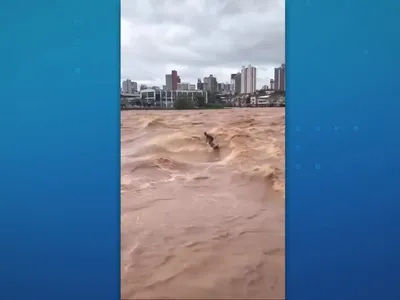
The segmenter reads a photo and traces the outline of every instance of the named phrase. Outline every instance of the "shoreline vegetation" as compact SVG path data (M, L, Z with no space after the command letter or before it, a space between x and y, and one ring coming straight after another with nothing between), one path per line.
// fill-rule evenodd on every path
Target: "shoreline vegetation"
M251 97L261 97L268 94L264 91L258 91L253 95L235 96L229 95L229 101L216 94L210 94L208 98L208 102L207 104L204 95L199 95L194 99L190 99L189 97L181 96L173 102L173 107L167 107L151 105L145 101L145 99L136 100L132 106L121 105L121 110L197 110L214 109L237 108L248 108L271 107L285 107L285 91L277 91L270 94L268 98L270 101L261 105L251 105ZM236 100L236 106L232 100L233 96Z

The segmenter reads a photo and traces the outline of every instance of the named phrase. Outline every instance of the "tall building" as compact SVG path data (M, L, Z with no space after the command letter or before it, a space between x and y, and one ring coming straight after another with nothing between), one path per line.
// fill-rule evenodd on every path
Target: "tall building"
M132 88L133 92L137 92L138 90L138 86L137 82L132 82Z
M274 89L274 90L285 91L285 64L282 64L281 67L277 68L275 68L275 77L274 84L275 82Z
M123 93L132 94L137 91L137 82L131 81L130 79L126 79L128 80L123 81L122 86L122 91Z
M217 80L211 73L210 76L204 78L204 90L208 91L212 93L215 93L217 90Z
M203 90L204 88L203 84L200 78L199 78L197 82L197 90Z
M217 83L217 91L218 93L222 93L225 89L225 84L223 83Z
M170 74L166 74L166 89L168 90L172 90L172 75Z
M129 93L130 89L130 80L126 80L122 82L122 88L121 92L124 93Z
M235 91L235 78L237 74L231 74L230 87L230 91L234 93Z
M242 66L241 75L241 92L242 94L253 93L256 91L256 68L250 65L247 67Z
M172 70L171 74L172 80L172 86L171 90L177 90L177 85L180 81L180 76L179 78L178 74L176 70Z
M230 94L232 92L232 88L230 83L225 83L224 89L224 93L226 94Z
M177 90L178 88L178 83L182 82L181 81L180 76L178 76L178 74L176 70L172 70L171 73L172 74L167 74L165 75L166 87L167 90Z
M235 94L240 94L241 92L241 73L237 73L235 77L235 85L234 83L235 87Z
M270 79L270 88L271 90L275 90L275 84L274 79Z

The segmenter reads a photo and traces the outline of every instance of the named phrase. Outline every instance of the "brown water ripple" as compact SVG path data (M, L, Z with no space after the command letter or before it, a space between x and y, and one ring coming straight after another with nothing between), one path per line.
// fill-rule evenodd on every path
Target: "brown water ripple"
M121 140L121 191L122 195L121 214L121 297L125 299L144 298L284 298L284 151L285 117L283 109L236 109L201 111L122 111ZM220 151L214 151L204 142L203 131L211 132L220 146Z

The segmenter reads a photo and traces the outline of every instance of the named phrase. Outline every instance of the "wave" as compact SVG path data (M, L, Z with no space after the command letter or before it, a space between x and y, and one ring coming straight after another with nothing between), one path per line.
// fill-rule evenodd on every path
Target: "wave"
M230 126L241 127L255 126L257 123L255 119L253 118L246 118L246 119L234 121L229 123Z
M258 155L260 159L267 154L270 155L277 151L276 147L268 144L262 139L256 137L250 133L238 130L215 129L212 133L215 138L215 143L219 145L219 151L215 151L206 143L204 138L200 137L202 133L198 135L188 135L183 132L173 133L175 134L158 135L147 140L140 139L144 141L139 145L135 145L135 151L130 156L134 158L152 155L154 159L160 159L164 157L179 159L188 163L211 162L219 161L226 163L236 159L242 160L249 159L254 155ZM132 139L129 141L138 141Z
M237 184L238 182L251 184L260 183L268 190L276 192L284 192L284 182L283 184L284 177L284 173L282 169L275 167L270 164L266 164L254 167L250 169L245 169L237 171L233 175L231 180L232 184Z
M146 158L138 161L132 164L131 168L131 172L134 172L141 169L155 168L165 170L182 170L187 169L188 165L188 164L185 163L180 161L169 158L164 157L161 157L157 158Z
M190 115L179 115L173 119L164 115L160 116L150 115L138 116L137 124L140 124L139 130L135 136L130 136L123 140L123 143L132 143L129 152L124 152L125 167L130 168L131 172L138 172L144 169L155 169L174 172L186 172L210 167L225 168L228 173L242 170L246 168L251 170L244 171L243 176L252 179L261 178L276 191L283 191L284 181L283 171L269 164L274 160L280 159L283 155L283 149L273 136L277 133L281 134L279 125L283 126L285 118L283 114L266 120L264 124L254 117L246 117L223 124L216 124L211 128L199 128L194 125L208 124L199 113ZM215 136L215 143L219 145L219 150L215 151L207 144L203 135L204 130ZM178 123L182 125L176 127Z
M162 117L157 117L147 116L149 117L144 117L140 118L141 128L142 130L151 129L156 129L161 128L159 129L166 128L174 128L170 122Z

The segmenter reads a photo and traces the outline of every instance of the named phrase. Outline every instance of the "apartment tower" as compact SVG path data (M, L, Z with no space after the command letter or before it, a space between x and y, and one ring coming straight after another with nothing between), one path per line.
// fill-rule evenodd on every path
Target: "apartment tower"
M275 68L275 79L274 77L275 88L273 89L280 91L285 91L285 64L282 64L281 67L277 68Z
M241 75L241 93L244 94L252 93L256 92L256 68L250 65L247 67L242 66Z

